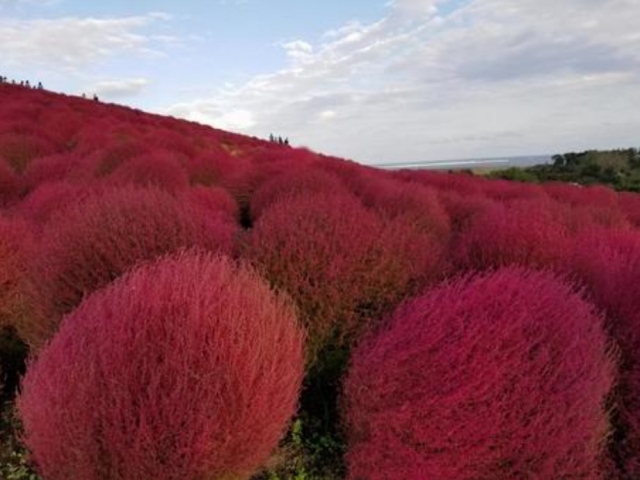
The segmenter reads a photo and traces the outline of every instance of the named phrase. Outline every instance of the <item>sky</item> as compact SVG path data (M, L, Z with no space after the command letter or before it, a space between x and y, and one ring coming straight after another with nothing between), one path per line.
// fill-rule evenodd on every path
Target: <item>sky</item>
M290 138L291 144L373 165L381 164L558 153L596 148L640 147L640 0L325 0L321 2L285 0L141 0L94 2L75 0L0 0L0 74L18 80L42 81L46 89L71 94L98 94L101 100L183 118L232 131L267 138L271 133Z

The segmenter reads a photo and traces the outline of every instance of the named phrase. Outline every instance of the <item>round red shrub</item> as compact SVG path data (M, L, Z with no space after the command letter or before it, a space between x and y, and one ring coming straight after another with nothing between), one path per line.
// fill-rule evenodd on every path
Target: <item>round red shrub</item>
M11 219L0 217L0 329L10 326L14 326L28 312L29 304L27 297L28 289L28 260L33 248L33 241L32 232L26 222L16 219Z
M454 260L458 267L467 270L481 270L517 264L522 266L541 267L551 266L566 253L569 242L568 232L555 218L552 203L543 199L513 201L507 204L497 203L487 206L470 218L466 226L457 236L453 249Z
M233 175L233 171L242 170L242 162L238 162L225 150L217 144L212 144L208 152L185 160L185 168L189 177L190 183L194 185L202 185L207 186L220 184L222 179L229 175Z
M508 202L514 200L523 200L527 199L534 200L536 199L541 200L548 197L544 189L539 185L499 179L481 179L478 185L487 197L500 202Z
M571 232L577 233L597 227L612 228L628 228L630 224L624 213L620 208L617 194L609 188L599 185L587 187L556 182L543 185L550 196L560 202L556 207L558 217Z
M348 191L337 176L319 169L310 167L296 167L274 175L260 185L252 196L250 204L251 216L254 221L272 204L284 199L296 202L295 197L303 195L310 195L318 193L336 193L341 192L348 195Z
M316 194L276 203L263 212L248 236L245 254L272 284L289 292L300 308L309 336L308 341L311 358L330 341L334 347L340 345L355 337L369 323L394 306L405 296L412 292L416 282L424 276L431 274L440 259L441 252L427 235L417 236L405 226L384 223L352 196L343 194Z
M636 228L640 228L640 194L633 192L622 192L618 194L618 202L620 209L625 215L628 221Z
M65 210L74 207L97 194L101 189L95 185L82 185L72 184L65 181L58 181L54 182L46 182L40 185L21 201L15 208L16 213L20 216L32 222L37 226L42 227L46 224L51 217L55 215L62 215Z
M64 322L59 332L28 368L17 407L24 425L24 439L39 473L48 480L246 479L267 461L295 411L303 372L303 335L290 302L271 291L249 267L235 265L226 258L202 254L184 253L138 268L112 285L88 297Z
M139 263L189 246L224 253L231 253L237 227L230 222L210 222L203 218L201 212L189 209L187 205L166 192L154 189L119 188L104 191L50 219L44 230L40 248L34 261L37 290L34 301L42 315L41 319L21 328L21 335L35 348L55 331L62 315L69 312L79 304L84 296L107 284Z
M156 187L172 193L176 193L187 189L189 185L189 180L186 173L172 154L163 152L154 152L134 157L126 161L117 167L108 177L109 182L116 185L135 185L145 187Z
M400 220L423 232L431 234L445 244L449 242L450 228L450 222L446 212L434 190L414 182L401 182L386 178L373 178L363 186L359 195L365 206L370 207L385 218Z
M0 133L0 158L4 158L17 172L22 172L32 159L42 156L54 154L59 149L51 142L41 136L34 134L21 134L9 132Z
M22 180L4 160L0 157L0 208L5 206L17 199L23 190L23 184Z
M640 478L640 232L601 229L583 233L577 239L568 260L570 271L582 281L595 304L607 313L607 329L619 345L620 353L619 378L614 397L616 417L615 421L616 433L612 451L613 456L619 468L616 478Z
M190 208L202 210L204 216L211 216L222 215L234 221L239 221L240 215L238 204L228 191L220 187L196 185L185 192L184 197Z
M24 172L25 181L30 188L36 188L37 186L47 182L66 181L70 181L78 183L84 182L88 182L93 179L93 171L95 167L93 158L69 153L58 154L36 158L30 162Z
M350 479L520 479L601 478L603 452L607 437L608 421L604 403L612 384L614 369L601 319L571 286L549 273L534 273L511 267L482 277L457 279L399 307L385 328L366 338L355 350L344 386L344 415L348 441L347 465Z

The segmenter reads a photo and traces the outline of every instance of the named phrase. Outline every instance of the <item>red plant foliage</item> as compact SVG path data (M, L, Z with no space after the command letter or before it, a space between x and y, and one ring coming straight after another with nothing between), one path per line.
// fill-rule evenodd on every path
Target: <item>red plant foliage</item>
M207 187L199 185L191 188L183 195L190 209L201 209L204 217L213 217L221 215L233 221L238 221L240 216L239 208L237 203L233 197L223 188L212 186Z
M514 200L542 200L548 197L544 189L539 185L496 179L489 180L480 178L478 182L478 185L487 197L500 202L508 202Z
M383 217L401 221L421 231L432 235L444 244L448 243L451 228L449 218L434 190L414 182L403 182L395 181L389 178L374 179L363 186L359 195L365 206L370 207Z
M263 213L248 236L245 254L272 284L289 292L300 307L309 335L309 351L311 359L330 339L338 344L357 336L367 324L394 306L415 287L415 283L425 276L438 274L430 270L439 265L441 250L434 248L430 236L420 235L405 226L386 224L369 211L353 196L341 194L317 194L306 197L296 197L296 202L282 201L274 204Z
M94 177L93 171L94 167L92 157L82 156L71 153L69 153L40 157L32 160L28 165L23 174L28 187L32 189L46 182L67 181L78 183L89 183Z
M52 218L45 227L39 252L34 260L37 285L34 301L42 315L40 319L20 327L21 336L33 347L37 347L55 331L62 315L68 313L79 304L84 296L107 284L141 262L147 261L182 248L194 247L224 253L231 253L237 227L229 222L210 223L203 218L200 211L191 211L186 205L167 193L156 189L121 188L108 190L89 198L83 203Z
M613 382L614 369L599 315L568 285L547 272L533 273L510 267L485 276L460 279L437 288L399 308L385 328L366 338L356 349L344 385L344 409L349 447L346 459L351 479L520 479L601 478L603 452L609 423L603 404Z
M564 225L572 232L577 233L597 227L614 228L627 228L629 224L624 212L620 210L617 194L612 190L603 186L595 186L585 187L562 183L550 183L543 186L551 197L563 204L556 207L559 213L559 217Z
M23 190L23 184L22 180L5 161L0 158L0 207L5 206L14 201L19 197Z
M619 345L621 358L619 370L619 381L615 393L618 431L613 449L614 456L620 469L615 478L640 478L640 231L617 231L601 229L585 233L576 239L575 246L568 260L570 270L584 283L594 302L607 313L607 326L610 333Z
M66 210L98 194L103 189L94 185L73 184L62 181L60 182L46 182L42 184L35 189L16 206L15 210L18 215L32 222L38 227L43 227L53 215L61 215Z
M242 170L242 162L235 159L226 151L218 145L213 145L209 152L187 159L184 167L188 174L191 184L208 186L221 184L223 178L233 174L234 170Z
M33 243L32 232L26 223L20 220L0 217L0 329L15 325L27 312L29 306L27 294L28 290L28 257L32 253Z
M272 292L256 274L245 266L237 266L223 257L186 253L140 267L109 287L91 296L67 318L58 334L31 365L24 380L18 404L25 431L24 438L39 472L48 480L229 479L247 478L267 461L295 411L303 372L303 335L290 302Z
M640 228L640 194L627 192L618 193L618 203L621 211L625 214L628 221L636 228Z
M396 173L403 178L418 182L442 191L454 192L463 195L479 195L483 193L483 185L487 180L471 175L456 173L446 173L423 170L415 171L406 170Z
M292 202L296 202L296 197L321 193L338 193L349 194L346 188L341 182L339 177L315 168L294 167L279 174L274 175L262 183L252 196L250 206L252 220L257 220L263 212L273 204L281 200L286 200Z
M172 193L176 193L187 189L189 185L189 180L186 173L179 164L174 155L164 152L151 152L132 158L118 166L108 177L109 182L116 185L135 185L145 187L156 187Z
M521 200L503 204L497 203L485 208L471 219L467 227L457 238L453 250L454 260L459 267L466 270L481 270L510 265L517 265L535 267L547 267L552 265L566 253L569 239L566 229L555 220L552 202L543 200Z
M454 236L467 230L470 224L476 216L481 214L481 212L492 207L496 202L478 194L466 195L450 191L442 190L438 192L438 196L450 219L451 227Z
M17 172L22 172L27 166L29 162L35 158L56 153L58 149L55 145L48 141L42 136L34 134L30 135L26 134L20 134L9 132L4 133L0 133L0 158L4 158Z

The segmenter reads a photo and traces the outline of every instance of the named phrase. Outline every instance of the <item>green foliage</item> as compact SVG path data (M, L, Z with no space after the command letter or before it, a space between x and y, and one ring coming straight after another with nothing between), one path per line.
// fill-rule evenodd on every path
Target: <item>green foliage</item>
M20 430L20 425L16 416L11 402L6 402L1 406L0 415L0 479L7 480L41 480L31 468L27 452L18 440L18 433Z
M338 478L344 478L344 468L341 462L344 451L344 442L338 435L327 432L321 422L302 413L293 423L281 446L276 464L254 478L254 480L330 480Z
M605 184L619 191L640 191L640 151L635 148L604 151L591 150L578 153L572 152L554 155L552 159L552 163L525 168L511 168L490 172L489 177L528 182L536 182L559 181L575 183L584 185Z

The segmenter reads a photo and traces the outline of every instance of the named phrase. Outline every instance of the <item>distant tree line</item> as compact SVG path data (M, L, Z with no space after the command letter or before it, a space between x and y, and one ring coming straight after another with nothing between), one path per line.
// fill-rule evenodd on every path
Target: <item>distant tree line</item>
M514 167L502 170L498 170L490 173L489 177L530 182L561 181L585 185L604 184L620 191L631 191L640 192L640 150L635 148L602 151L594 150L557 154L552 157L552 163L523 168Z

